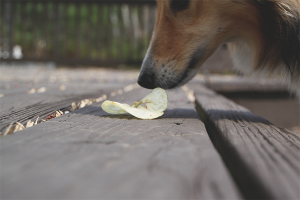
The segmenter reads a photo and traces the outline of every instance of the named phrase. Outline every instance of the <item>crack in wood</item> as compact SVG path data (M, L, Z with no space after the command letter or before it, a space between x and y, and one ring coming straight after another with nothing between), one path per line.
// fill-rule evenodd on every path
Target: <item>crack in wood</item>
M299 147L300 137L287 130L276 127L268 121L260 117L253 114L246 109L231 102L223 97L216 94L200 85L197 88L191 85L195 92L196 100L196 108L201 118L204 122L208 133L236 182L246 199L253 199L261 198L266 199L271 198L278 199L299 197L299 193L297 187L299 187L299 172L300 156Z

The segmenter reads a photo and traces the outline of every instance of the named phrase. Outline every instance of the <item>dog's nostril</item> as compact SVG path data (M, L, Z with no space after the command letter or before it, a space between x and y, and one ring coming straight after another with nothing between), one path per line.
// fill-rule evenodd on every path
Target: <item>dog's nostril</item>
M145 73L141 73L138 79L138 84L143 87L149 89L154 89L155 87L154 78L154 74L152 73L147 73L143 72Z

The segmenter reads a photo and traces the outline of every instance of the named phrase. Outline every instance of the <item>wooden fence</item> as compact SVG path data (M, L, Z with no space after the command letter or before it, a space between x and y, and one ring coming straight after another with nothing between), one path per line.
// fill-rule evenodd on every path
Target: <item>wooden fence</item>
M0 5L0 61L22 60L43 61L53 61L65 64L84 64L107 65L130 64L140 64L146 52L152 33L155 21L156 6L154 0L147 0L129 1L121 0L75 1L13 1L1 0Z

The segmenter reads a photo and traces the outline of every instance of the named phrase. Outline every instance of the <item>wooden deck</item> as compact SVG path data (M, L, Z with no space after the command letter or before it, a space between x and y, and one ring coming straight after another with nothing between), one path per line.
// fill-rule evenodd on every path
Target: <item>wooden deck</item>
M238 105L231 101L200 85L190 84L190 88L194 89L196 100L196 108L201 117L212 140L218 150L236 182L247 198L255 199L299 199L299 192L300 184L299 180L300 164L300 156L299 152L300 148L300 136L284 128L278 128L262 117L254 115L250 111L243 107Z
M300 199L300 192L300 137L288 130L276 127L266 120L253 114L246 109L217 94L199 83L191 82L188 88L168 91L169 105L164 115L156 120L140 120L128 115L109 115L101 109L101 101L61 116L0 138L0 199L259 199ZM108 99L126 103L131 103L144 97L150 91L134 86L137 72L95 71L67 71L50 69L41 71L34 82L32 77L22 77L22 72L18 75L16 70L15 76L1 81L1 93L5 95L0 100L0 126L2 133L12 120L25 124L29 119L45 118L56 110L69 111L73 102L106 95ZM28 89L46 87L45 93L27 94ZM194 90L195 104L189 98ZM62 83L66 89L61 90ZM6 69L8 74L11 69ZM17 82L18 87L14 87Z

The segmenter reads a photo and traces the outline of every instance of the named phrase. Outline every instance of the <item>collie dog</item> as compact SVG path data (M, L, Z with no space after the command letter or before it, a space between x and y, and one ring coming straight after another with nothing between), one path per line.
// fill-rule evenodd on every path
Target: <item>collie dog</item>
M150 89L157 87L169 89L185 84L195 76L201 66L210 55L222 44L227 44L235 67L244 73L258 75L274 75L286 79L293 90L300 94L300 0L157 0L157 13L155 26L150 44L142 65L138 83L143 87Z

